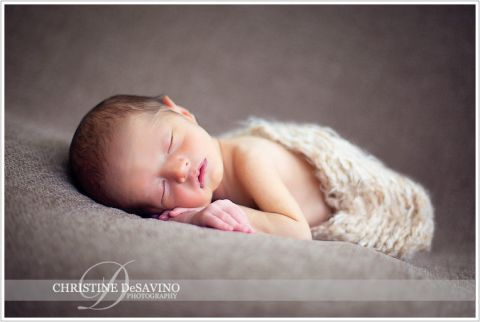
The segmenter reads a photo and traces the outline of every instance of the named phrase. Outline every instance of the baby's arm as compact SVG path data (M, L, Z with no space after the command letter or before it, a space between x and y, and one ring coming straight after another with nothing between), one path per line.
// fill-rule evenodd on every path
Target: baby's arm
M269 213L246 207L237 205L229 200L217 200L206 207L194 208L177 208L165 211L157 219L168 221L174 221L208 227L226 231L236 231L248 233L259 232L296 238L299 239L311 239L311 235L295 227L293 221L288 217L273 213Z
M298 222L291 218L277 213L272 213L258 210L242 206L240 207L246 214L253 229L257 232L261 232L276 235L295 238L296 239L302 239L311 240L312 238L309 226Z
M255 230L271 234L302 239L312 239L310 228L299 205L285 185L272 161L260 148L255 148L243 149L235 153L234 160L235 172L239 182L243 189L248 192L253 199L259 210L246 207L241 207L247 215L251 224Z

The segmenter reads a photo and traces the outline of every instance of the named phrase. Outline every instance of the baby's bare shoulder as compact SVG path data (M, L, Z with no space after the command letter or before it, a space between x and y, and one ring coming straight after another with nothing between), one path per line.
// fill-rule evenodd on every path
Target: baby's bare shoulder
M251 136L246 136L237 139L234 155L235 166L242 170L243 174L252 175L262 172L272 174L278 172L278 169L283 169L287 165L291 163L293 156L291 152L279 144L264 138Z
M243 136L235 139L235 146L233 156L234 162L237 167L244 168L248 167L255 166L257 170L261 169L263 166L267 166L266 160L268 155L271 148L268 140L262 138L251 136Z
M236 151L241 154L248 157L252 157L259 158L259 157L271 155L271 153L278 152L278 148L277 144L267 139L259 137L253 136L243 136L235 139Z

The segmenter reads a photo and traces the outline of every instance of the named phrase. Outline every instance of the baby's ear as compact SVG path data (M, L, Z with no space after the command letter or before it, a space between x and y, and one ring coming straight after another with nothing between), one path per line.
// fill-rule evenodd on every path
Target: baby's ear
M168 107L170 109L182 115L196 124L198 124L198 123L194 115L188 111L189 110L181 106L175 104L167 95L163 95L162 98L162 103Z
M159 94L161 95L152 96L153 99L158 102L162 104L163 104L163 96L164 98L165 94Z
M173 108L177 105L166 95L162 95L161 98L161 102L165 105L170 108Z
M171 98L164 94L159 94L161 95L154 96L153 99L157 101L163 105L164 105L169 108L172 108L176 106L176 105Z

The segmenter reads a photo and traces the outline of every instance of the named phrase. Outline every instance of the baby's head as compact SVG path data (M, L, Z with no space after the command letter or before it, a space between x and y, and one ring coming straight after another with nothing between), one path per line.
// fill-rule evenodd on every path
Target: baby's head
M193 208L207 205L211 201L213 192L221 182L223 175L223 163L219 142L210 136L197 122L193 115L166 96L149 97L145 96L117 95L102 101L84 116L73 137L70 147L70 165L74 179L85 193L96 201L105 205L139 213L158 213L164 210L178 207Z

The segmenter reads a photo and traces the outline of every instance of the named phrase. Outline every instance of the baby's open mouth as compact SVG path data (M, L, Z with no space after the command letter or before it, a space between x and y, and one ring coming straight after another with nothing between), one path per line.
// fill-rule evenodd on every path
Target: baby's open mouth
M206 170L206 169L208 162L206 158L205 158L200 165L199 170L198 180L201 188L204 188L204 178Z

